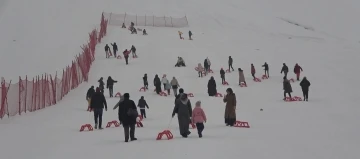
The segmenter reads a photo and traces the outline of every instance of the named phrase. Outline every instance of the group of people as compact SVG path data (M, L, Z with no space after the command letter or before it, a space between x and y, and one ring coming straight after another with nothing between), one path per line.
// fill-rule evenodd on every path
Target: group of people
M137 34L137 29L136 31L135 25L132 21L131 24L129 28L129 29L131 32L131 34ZM143 33L143 35L148 35L146 31L146 29L142 29ZM122 25L122 28L126 28L126 26L124 22Z
M129 54L132 53L133 58L137 58L138 57L136 53L136 49L134 45L132 45L130 49L125 49L123 52L124 60L125 58L126 65L128 65L128 62ZM117 44L116 43L115 41L113 44L109 43L112 45L113 53L115 58L118 58L117 54L118 48ZM111 54L111 52L110 48L108 44L106 44L104 50L105 48L106 58L110 58Z
M168 95L172 94L171 93L170 89L173 89L174 96L177 96L178 88L180 87L179 83L175 77L174 76L170 82L169 81L166 76L166 74L165 73L160 81L160 79L158 75L156 74L153 81L155 88L155 92L158 94L160 94L162 91L161 85L163 85L164 91L166 90ZM147 89L148 89L148 87L147 74L145 74L143 78L144 88Z
M194 34L190 31L188 32L189 40L192 40L192 35ZM180 31L178 31L178 32L180 39L184 40L182 39L184 39L182 36L183 33Z

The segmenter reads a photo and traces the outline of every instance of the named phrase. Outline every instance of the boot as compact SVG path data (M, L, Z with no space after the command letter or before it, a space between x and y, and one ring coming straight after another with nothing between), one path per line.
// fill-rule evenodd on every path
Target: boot
M93 128L97 129L97 123L95 123L95 127Z
M131 138L131 141L136 141L138 139L134 137L135 138Z

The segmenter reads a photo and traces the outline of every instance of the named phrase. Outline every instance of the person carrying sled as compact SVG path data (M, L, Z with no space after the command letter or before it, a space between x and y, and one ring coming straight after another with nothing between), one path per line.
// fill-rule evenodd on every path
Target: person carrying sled
M299 64L297 62L296 65L294 67L294 72L296 75L297 81L301 80L300 79L300 74L303 70L301 66L297 65Z
M178 31L178 32L180 39L183 39L182 34L184 34L180 31Z
M192 40L192 35L193 35L191 31L189 29L189 34L188 32L189 36L189 40Z
M269 67L266 61L263 66L262 64L262 67L264 67L265 75L266 76L269 78Z
M175 101L175 106L173 110L172 117L173 118L177 113L178 119L180 134L182 137L187 138L191 133L189 130L189 125L191 121L192 112L192 108L191 103L187 96L187 94L184 93L180 94L180 98Z
M176 63L175 67L181 67L181 66L185 67L186 66L184 61L182 57L178 57L177 63Z
M114 41L114 44L109 43L112 45L113 49L114 56L115 58L118 56L116 56L118 49L118 47L116 43Z
M236 96L231 88L228 88L226 91L227 94L224 96L223 101L225 103L226 103L225 112L224 119L225 117L225 122L226 126L233 126L235 124L236 118L236 105L237 103Z
M251 73L254 81L256 79L255 75L256 71L254 66L255 65L251 64Z
M103 77L102 77L98 80L99 84L99 88L102 94L103 92L104 94L104 87L105 83L103 81Z
M108 44L106 44L105 49L104 47L106 54L106 58L109 58L111 53L109 52L110 50L110 46L109 48Z
M286 94L288 94L290 98L292 98L291 95L292 91L292 87L290 82L286 77L282 78L284 79L283 84L284 95L284 99L282 100L286 100Z
M198 63L198 65L197 69L199 77L203 77L203 73L204 69L201 65L201 63ZM206 73L205 72L205 74L206 74Z
M207 68L209 72L211 70L210 66L211 68L211 63L208 57L206 59L208 64L208 68Z
M304 100L304 101L308 101L308 96L309 88L311 84L307 79L305 76L302 81L301 80L300 85L302 89Z
M208 95L211 96L216 96L217 92L216 83L216 81L215 81L213 76L212 75L208 82L207 89L208 87Z
M148 90L148 85L147 74L144 74L143 79L144 88L147 90Z
M180 88L180 86L176 78L174 77L173 77L170 83L174 93L175 97L178 95L177 90L179 86Z
M149 108L149 107L145 99L144 100L144 96L141 96L141 97L138 102L138 106L140 109L140 111L142 118L146 118L146 115L145 106L148 110Z
M234 70L232 64L233 66L233 60L231 56L229 56L228 63L229 67L229 71L230 73L230 68L231 68L233 72Z
M239 76L239 84L240 86L242 82L243 84L244 82L245 86L247 86L244 75L243 70L240 68L238 68Z
M127 66L128 64L128 57L129 59L130 50L129 52L126 48L123 53L126 63Z
M94 95L92 96L90 106L94 113L95 129L99 128L100 130L103 129L102 126L102 121L103 109L105 108L106 112L107 110L107 104L104 94L100 92L100 88L96 88L96 91Z
M221 68L220 73L221 78L222 80L222 84L226 83L225 82L225 72L223 68Z
M287 78L288 71L289 71L288 67L284 62L283 64L283 68L282 66L281 73L285 72L284 73L284 78Z
M143 29L143 35L148 35L145 29Z
M161 87L161 83L160 79L156 73L154 80L154 85L156 89L155 90L157 94L161 94L159 93L162 92Z
M137 57L136 50L137 49L133 46L135 45L132 45L131 50L133 57Z
M110 75L107 80L107 87L109 90L110 97L113 97L113 87L114 83L117 83L117 81L113 80Z

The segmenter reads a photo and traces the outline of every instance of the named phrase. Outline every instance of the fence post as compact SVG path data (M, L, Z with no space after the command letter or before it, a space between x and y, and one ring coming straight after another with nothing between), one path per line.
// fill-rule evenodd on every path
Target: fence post
M111 21L112 13L111 11L109 19L109 22L111 25ZM102 25L101 27L103 27Z
M27 111L27 81L28 83L27 74L26 77L25 82L26 80L25 89L25 99L24 103L25 107L25 114Z
M154 14L153 17L153 28L155 26L154 21Z
M146 25L146 13L145 15L145 27Z
M136 21L135 25L137 26L137 13L136 16Z
M164 18L165 26L166 28L166 19L164 14Z
M173 28L172 18L173 17L170 17L171 21L171 24Z
M185 17L187 24L188 26L188 22L186 14Z
M18 111L20 116L21 114L21 89L22 81L20 75L19 77L19 97L18 98L19 102L18 100L19 104L19 110Z
M123 23L125 24L126 16L126 11L125 13L124 19Z

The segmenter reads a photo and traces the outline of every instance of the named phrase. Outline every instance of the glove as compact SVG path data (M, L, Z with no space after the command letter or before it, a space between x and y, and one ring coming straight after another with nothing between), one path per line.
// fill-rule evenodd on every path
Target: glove
M107 108L105 108L105 111L107 111Z

